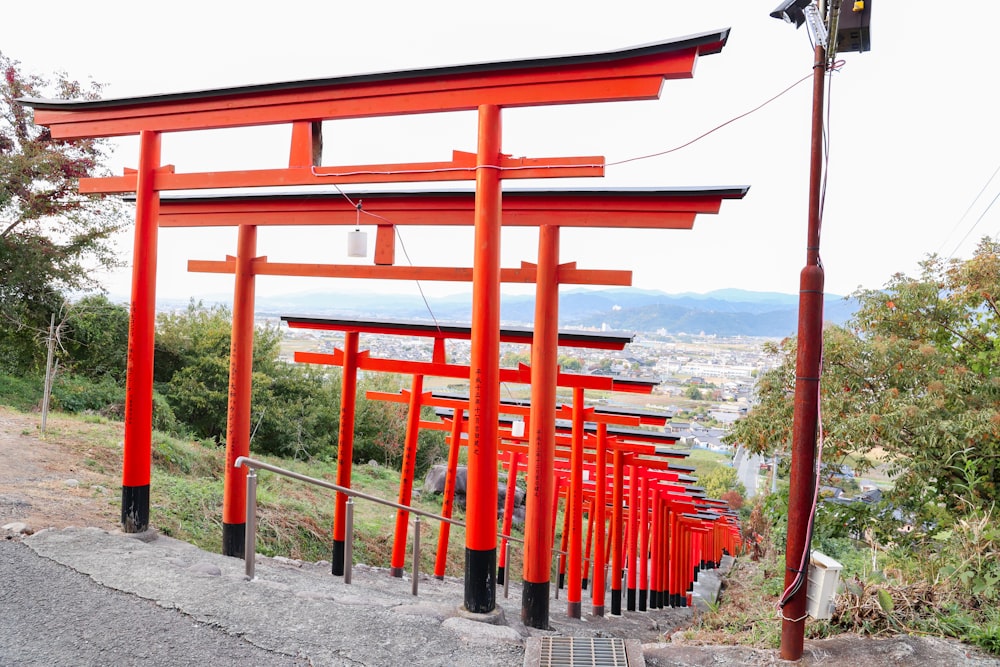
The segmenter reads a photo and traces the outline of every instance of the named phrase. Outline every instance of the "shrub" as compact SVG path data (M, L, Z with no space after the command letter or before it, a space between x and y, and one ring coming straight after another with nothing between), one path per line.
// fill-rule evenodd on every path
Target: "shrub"
M43 380L41 376L35 376L17 377L0 374L0 402L23 411L28 411L37 409L42 399L43 393Z
M106 416L120 418L124 412L125 390L112 380L108 378L93 380L80 376L68 374L61 374L56 376L52 391L52 407L68 412L75 413L91 412Z

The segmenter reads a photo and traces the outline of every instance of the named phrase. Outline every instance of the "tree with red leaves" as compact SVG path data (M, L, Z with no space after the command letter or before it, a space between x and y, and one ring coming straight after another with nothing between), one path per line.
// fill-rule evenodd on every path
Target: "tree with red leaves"
M101 290L93 271L118 265L111 243L112 235L128 222L122 203L116 198L80 195L77 190L80 177L101 175L107 144L96 140L53 141L47 128L35 126L30 112L15 101L23 97L54 97L66 99L96 99L101 87L93 82L87 87L58 73L53 81L21 71L20 63L0 53L0 372L16 374L33 371L45 360L43 350L35 343L39 332L45 332L51 314L61 311L70 293Z

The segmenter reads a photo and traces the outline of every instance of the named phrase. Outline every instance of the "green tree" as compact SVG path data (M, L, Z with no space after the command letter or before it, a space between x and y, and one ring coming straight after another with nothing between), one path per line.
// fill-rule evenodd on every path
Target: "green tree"
M93 270L117 266L110 237L127 222L119 199L78 194L78 178L101 175L106 143L94 140L53 141L48 130L34 125L29 112L15 101L20 98L45 96L69 99L96 99L101 87L93 83L86 87L59 74L53 82L21 71L19 63L0 53L0 232L0 370L16 373L39 369L44 362L45 350L36 340L47 331L50 314L59 312L68 292L98 289Z
M892 502L922 516L931 516L940 504L956 513L986 508L996 502L1000 475L1000 353L997 346L1000 323L995 297L1000 291L999 244L984 239L971 260L943 260L933 255L922 263L920 277L894 276L882 290L861 290L854 295L861 306L847 327L827 326L824 331L824 362L821 390L824 459L835 469L849 458L856 468L872 464L868 454L886 458L895 477ZM795 363L795 340L782 342L783 363L762 375L757 386L760 403L734 427L727 441L743 443L756 452L787 451L791 437Z
M738 480L737 472L734 468L721 465L719 465L710 469L699 477L699 484L704 488L707 495L711 498L719 499L725 494L730 491L735 491L741 496L745 495L745 490L742 484Z
M341 372L337 369L287 363L279 359L281 332L277 327L266 326L255 329L252 383L251 450L281 456L335 458L338 449ZM226 436L232 315L227 307L219 305L208 307L192 301L184 311L159 314L154 372L158 388L165 395L177 418L200 437L213 438L221 444ZM354 460L359 461L375 460L384 465L400 466L404 441L407 405L366 399L367 390L397 392L403 384L403 377L378 374L359 377L355 425ZM440 456L444 440L439 433L421 433L418 446L417 467L419 472Z
M319 457L329 459L335 458L337 449L340 399L340 374L327 372L316 367L291 364L280 361L276 356L255 365L252 390L253 402L253 439L251 444L252 450L298 458Z
M154 380L171 405L177 417L199 436L213 438L218 442L224 442L226 429L231 328L231 313L224 305L205 308L202 304L191 301L185 311L158 314L154 366ZM254 350L255 358L263 354L255 339Z
M503 354L500 361L500 366L504 368L515 368L520 364L530 365L531 361L530 357L530 353L524 352L518 352L508 351Z
M703 394L701 390L695 385L689 385L685 390L685 395L688 399L695 400L703 400Z
M125 305L112 303L104 295L90 295L68 304L63 331L61 335L61 344L64 351L64 364L72 372L95 380L108 379L120 385L124 385L127 360L129 321L129 311Z
M582 360L576 357L565 355L560 355L558 359L558 364L563 372L578 372L582 370L583 364Z

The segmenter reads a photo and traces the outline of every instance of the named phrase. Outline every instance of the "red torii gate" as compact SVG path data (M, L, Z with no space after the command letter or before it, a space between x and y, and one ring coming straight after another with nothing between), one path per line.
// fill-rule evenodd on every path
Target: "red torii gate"
M501 178L523 177L535 170L537 177L603 174L603 159L527 159L515 164L501 153L501 108L658 98L664 79L691 77L698 55L719 53L728 38L728 29L613 52L355 76L122 99L88 100L18 100L35 111L35 123L49 127L54 139L78 139L136 134L140 135L139 168L118 178L83 180L81 192L136 192L136 219L127 382L121 523L127 532L139 532L149 525L152 371L155 312L155 280L159 193L165 190L317 184L332 175L342 182L417 181L475 178L472 346L472 395L475 408L471 423L470 477L485 493L470 498L469 513L486 518L496 514L495 484L496 468L496 407L498 396ZM319 171L320 120L476 109L480 117L475 164L458 155L450 164L366 165ZM274 124L293 125L288 169L178 175L160 163L161 134L170 132ZM537 273L536 334L532 364L538 374L531 401L539 410L529 466L532 492L539 501L551 498L552 487L542 473L551 462L552 434L539 425L552 423L557 317L558 223L542 225ZM231 372L231 393L241 407L249 404L250 344L243 338L252 327L253 283L249 265L256 246L256 225L240 226L234 330ZM466 543L465 606L472 613L489 613L495 608L496 535L493 531L468 531ZM534 526L525 563L522 619L532 627L546 627L548 618L547 519L543 516ZM241 413L230 404L227 443L245 444L249 430L248 411ZM240 544L241 526L224 522L223 545ZM231 465L238 454L230 447L226 461Z
M689 226L696 212L717 211L722 198L743 196L744 188L710 190L659 190L601 191L597 206L582 206L571 198L580 194L565 191L517 192L512 194L510 208L514 210L513 217L531 225L539 197L554 196L561 200L566 209L561 221L565 227L579 220L588 225L599 221L601 214L627 217L615 219L619 226ZM343 224L356 224L356 214L342 215L347 210L340 197L311 195L270 201L246 197L191 201L171 199L165 200L161 214L167 217L167 224L184 224L188 221L203 219L213 224L235 223L229 209L235 203L240 214L250 214L263 204L267 216L294 211L296 221L331 222L330 212L341 212ZM423 204L420 208L427 214L429 199L434 211L433 220L461 221L469 218L473 208L469 193L424 193L417 198L411 193L393 193L384 195L385 200L397 204L403 198L416 199ZM570 265L559 268L552 290L561 282L613 282L624 279L625 272L587 272L586 276ZM427 279L456 279L456 269L400 267L385 265L366 269L379 271L382 277L402 276L399 271L411 271L409 276ZM308 265L285 265L275 272L287 275L337 275L344 267ZM475 529L495 535L495 506L493 514L485 519L472 512L469 522ZM231 271L240 260L223 263L191 262L191 269ZM246 267L248 275L270 272L265 260L259 260ZM519 270L524 276L512 279L531 280L534 267L528 265ZM393 259L376 248L376 257L390 263ZM570 609L573 616L579 616L579 604ZM584 191L587 198L593 197L597 191ZM406 204L402 210L418 205L414 202ZM243 486L237 482L235 486L241 494ZM243 503L233 503L232 508L241 508ZM356 269L349 267L344 276ZM587 208L598 208L597 213ZM502 272L501 280L508 278Z
M453 281L474 279L474 268L398 266L394 264L394 225L473 225L477 201L473 191L391 192L340 192L332 193L313 192L293 195L223 195L162 198L159 214L161 227L239 226L240 239L238 255L222 261L189 260L189 270L236 274L236 295L234 299L234 360L238 349L250 361L253 284L256 275L351 277ZM718 212L722 200L745 196L746 187L720 188L553 189L508 191L500 217L507 226L541 226L543 231L549 228L606 226L639 228L690 229L697 214ZM379 211L374 266L288 263L271 263L264 257L255 257L255 231L258 225L357 225L358 212L346 202L362 198ZM556 293L560 284L631 284L631 271L581 270L573 263L557 265L550 284L539 280L538 266L525 262L517 269L500 269L500 282L537 282L538 299L551 292ZM243 378L234 364L231 373L243 379L233 381L235 401L230 404L231 424L226 443L233 442L227 457L245 456L249 449L249 417L239 417L249 412L249 377ZM227 477L234 487L225 493L224 526L234 527L233 534L242 535L243 518L243 469ZM492 517L471 511L473 533L485 533ZM537 347L540 325L531 336L533 348ZM234 555L242 550L242 540L230 546ZM475 317L471 328L462 336L474 339ZM544 359L545 367L555 362L555 354ZM527 329L516 339L527 343Z
M389 248L394 224L430 224L457 225L474 223L475 199L469 191L341 193L320 193L267 197L240 195L163 199L160 215L164 226L238 225L248 219L261 224L357 224L357 211L345 205L345 200L364 197L370 206L373 201L379 212L381 241L376 240L376 266L313 264L274 264L263 258L252 259L253 249L242 249L237 257L218 262L192 260L190 270L237 274L237 293L241 271L251 286L254 275L342 276L453 281L468 279L474 270L449 267L397 267ZM509 192L500 218L512 226L541 225L540 239L553 238L560 228L606 226L646 228L690 228L697 213L717 213L723 199L742 198L746 187L678 189L526 190ZM631 284L629 271L579 270L572 264L558 265L557 247L548 282L541 271L547 260L540 254L539 265L525 263L518 269L500 269L501 282L537 282L536 304L557 293L559 284ZM485 507L469 512L470 533L495 536L496 498L484 519ZM553 484L542 467L528 473L529 485L538 488ZM472 470L475 456L470 459L472 482L478 489L495 488L495 473L477 482ZM532 337L532 355L536 353L545 324L537 324ZM538 360L533 355L533 366L541 362L543 374L557 357L554 352ZM547 521L549 515L533 514L529 505L528 532L537 520ZM531 378L533 393L549 380ZM588 387L601 390L600 378L591 378ZM449 376L454 373L430 369L422 373ZM554 223L545 213L547 206L556 212ZM525 547L529 557L542 558L542 554ZM226 497L242 494L242 485L236 480L237 489ZM493 444L492 470L496 470L496 448ZM496 381L511 370L497 370ZM569 613L578 618L578 604ZM475 338L473 325L469 331L470 340ZM520 382L530 381L522 371ZM231 504L237 513L242 503ZM383 362L378 370L390 370ZM556 308L554 298L548 309ZM296 358L308 361L305 354Z
M573 442L581 429L572 418L574 411L571 406L562 406L568 418L556 422L556 447L553 472L557 476L571 478L575 467L595 472L595 480L581 483L576 492L582 500L588 499L597 515L591 514L586 544L589 551L592 533L596 532L597 538L594 577L594 615L604 615L603 570L596 563L603 564L603 555L606 549L613 552L612 565L612 614L620 616L623 539L622 503L612 500L612 540L605 546L603 530L594 530L594 525L603 525L607 499L603 494L607 486L612 486L612 498L622 499L624 486L621 465L614 467L610 484L606 480L606 449L612 449L617 462L626 454L632 466L642 471L658 471L657 476L680 483L692 482L696 479L683 474L695 469L666 461L662 457L685 458L689 453L652 444L658 442L675 443L679 437L659 432L625 427L609 427L608 423L661 425L667 417L644 411L630 414L628 409L587 408L601 414L596 422L584 422L582 430L593 446L580 450ZM568 616L578 617L581 589L586 588L585 575L586 565L578 553L569 566L570 574ZM454 415L468 407L468 400L434 394L429 404L443 406L437 411L446 423L421 422L422 427L448 430L447 422L454 424ZM582 537L580 516L571 514L571 491L568 487L565 494L567 502L563 536L564 546L578 543ZM528 455L528 449L523 443L524 438L502 429L499 450L513 456ZM509 401L502 405L501 412L529 417L528 406ZM560 588L567 559L560 559ZM634 560L638 549L633 538L629 545ZM444 504L449 504L450 492L446 484ZM501 418L501 423L507 429L513 420ZM462 431L453 431L452 447ZM644 522L642 528L644 538L649 535ZM402 400L393 394L386 397L390 400ZM632 517L636 515L635 504L631 504ZM646 608L644 595L639 611ZM554 497L552 515L557 512ZM508 528L505 515L505 533Z
M424 405L434 407L449 407L456 411L471 411L470 399L466 397L457 398L438 394L421 395L422 375L414 374L414 389L410 392L404 391L397 394L373 391L367 393L368 398L409 403L409 415L406 452L415 454L417 433L416 428L427 424L412 416ZM559 373L557 379L559 386L581 387L588 386L599 389L649 393L653 384L627 380L619 382L614 377ZM415 362L381 360L375 366L380 370L392 372L407 372L424 367L434 369L428 374L449 377L468 378L468 367L448 364L426 364ZM397 516L392 568L393 574L401 577L403 564L407 524L404 513L400 512ZM500 368L501 382L530 383L530 368L522 364L516 369ZM413 472L412 457L408 466L404 455L399 504L409 504ZM498 411L529 416L530 408L502 401ZM296 359L322 362L324 357L331 363L336 363L336 356L301 352L296 354ZM639 423L638 417L633 420L621 415L605 415L606 420L618 423ZM473 525L474 517L468 517L466 531ZM495 518L489 529L496 531ZM453 462L449 459L449 472Z
M471 327L461 325L424 323L408 321L368 320L285 316L281 318L290 328L344 332L344 349L332 353L296 352L295 360L299 362L342 366L342 384L337 484L350 488L355 416L356 378L358 370L410 374L415 377L426 375L469 379L469 367L446 363L446 340L470 340ZM361 333L372 334L428 337L433 339L432 358L430 362L374 358L366 351L359 351L359 337ZM559 344L592 349L622 350L635 336L620 334L567 331L559 333ZM335 503L331 570L334 575L343 575L346 525L344 518L347 495L338 492ZM531 344L533 332L530 328L502 327L499 333L501 342ZM530 382L530 375L525 368L501 370L501 381ZM398 560L400 535L405 543L406 520L404 514L399 513L393 559ZM399 503L409 504L409 492L403 492L403 485L409 473L407 463L412 463L412 456L404 456ZM419 407L430 403L421 400L422 387L414 386L409 395L417 402L411 405L411 413L416 412L414 419L419 420ZM408 423L406 453L416 446L416 428L410 429ZM392 573L402 577L402 561L393 563ZM227 470L226 475L235 474L236 470Z
M717 566L724 552L735 553L739 544L737 520L724 501L709 499L699 500L703 495L697 487L679 486L696 480L679 472L694 469L661 460L629 456L641 470L640 479L655 478L659 484L643 492L649 500L641 509L633 502L629 509L631 517L637 517L638 530L629 530L628 557L624 554L622 504L612 501L612 519L607 529L611 539L602 545L605 538L603 511L607 501L601 490L610 484L614 497L622 498L621 476L613 475L618 481L601 483L602 449L598 446L584 455L584 469L595 473L594 479L584 484L584 494L591 507L586 545L589 554L593 536L594 551L593 614L603 616L604 594L603 565L607 562L605 552L611 553L612 615L621 615L621 584L624 560L628 560L630 573L638 572L639 612L649 608L687 606L688 598L680 593L696 579L698 570ZM618 453L633 451L684 458L689 453L636 442L618 442L617 437L654 440L676 441L676 437L652 432L621 428L609 430L608 446ZM499 449L511 457L509 486L517 471L527 468L518 459L528 452L522 438L504 430ZM444 419L443 423L421 421L421 427L451 431L453 453L462 427L455 428L454 412L465 407L468 401L444 400L456 403L455 407L439 408L438 415ZM571 425L557 425L558 437L565 447L556 450L556 476L568 476L570 467ZM701 510L688 517L688 523L682 526L676 522L678 508ZM442 545L448 539L439 537L438 558L434 574L443 577ZM597 431L596 441L600 441L603 424L588 424L588 434ZM635 611L636 585L633 574L629 611ZM647 550L653 555L648 567L636 565ZM503 534L509 530L508 517L512 506L507 504ZM444 504L450 507L451 492L446 484ZM568 539L569 517L567 513L564 529L564 541ZM517 413L516 406L505 405L503 411ZM561 559L560 588L562 585L565 559ZM641 532L643 548L639 549L637 532ZM506 428L512 421L501 419ZM693 562L692 575L686 575ZM646 520L641 520L641 512L645 512Z

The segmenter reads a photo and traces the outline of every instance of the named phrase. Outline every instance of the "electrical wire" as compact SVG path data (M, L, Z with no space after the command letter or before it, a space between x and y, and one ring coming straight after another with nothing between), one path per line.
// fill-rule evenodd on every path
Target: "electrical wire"
M806 538L799 567L795 578L784 591L777 606L782 620L793 622L797 622L804 619L790 619L785 617L782 611L784 607L799 590L806 579L806 567L810 554L810 548L814 527L815 517L818 505L821 476L824 434L822 422L821 394L819 381L817 383L816 391L817 411L817 423L818 433L814 474L814 494L807 527ZM820 358L820 378L822 375L823 355L821 343Z
M645 155L629 158L608 163L606 166L617 166L631 162L662 156L672 153L687 147L695 143L734 122L750 115L770 104L789 92L802 83L812 78L812 73L800 79L772 97L757 106L718 125L698 136L682 144L667 150Z
M941 254L941 251L944 250L944 244L948 242L948 237L955 233L968 215L972 208L976 203L993 181L994 177L995 179L1000 171L1000 165L997 165L997 167L983 185L983 186L969 204L969 206L955 224L955 225L948 234L938 247L936 254ZM975 224L979 224L979 220L977 220ZM953 250L951 254L954 255L955 251ZM993 200L995 203L996 199L994 196ZM965 241L964 236L961 241ZM990 209L987 206L987 211ZM980 220L983 218L980 215ZM993 202L989 205L992 206ZM960 241L959 245L961 245Z
M379 170L359 170L340 172L318 172L316 167L312 167L312 176L319 178L340 178L357 176L376 175L384 176L445 173L465 173L474 172L480 169L492 169L502 171L516 171L534 169L559 169L577 167L605 168L666 155L690 146L721 129L762 109L813 77L810 73L752 109L735 116L682 144L665 150L649 154L631 157L602 164L569 164L504 166L479 164L468 167L446 167L423 169ZM842 59L831 65L831 71L838 71L845 64Z
M972 200L966 210L946 236L938 248L935 254L940 254L946 244L947 240L959 227L968 215L976 203L983 194L1000 171L1000 165L998 165L996 170L994 171L978 193Z
M348 201L358 212L358 218L360 222L360 215L364 214L383 221L393 226L394 232L399 242L408 263L413 266L398 229L398 226L393 224L391 220L380 215L369 211L363 208L361 199L356 202L335 183L331 183L344 199ZM435 315L423 290L419 280L414 280L425 306L439 333L441 332L441 327Z
M834 60L827 66L827 76L825 102L826 108L826 119L823 125L823 142L824 150L823 169L819 207L819 226L821 233L826 198L829 169L830 149L830 136L832 101L832 90L833 74L840 71L845 64L845 60Z
M814 470L814 492L806 529L806 536L798 569L795 572L795 577L782 594L777 605L778 614L782 620L795 623L804 620L808 614L796 619L786 618L782 610L800 590L807 577L807 564L809 560L818 504L821 479L823 446L822 399L820 384L817 380L816 393L817 417L817 432L816 456ZM820 199L817 225L821 231L829 171L831 111L833 73L840 70L844 63L843 59L827 63L825 106L825 117L822 128L823 152ZM820 360L818 377L822 377L823 355L823 340L820 336ZM823 261L818 260L821 267Z
M414 280L426 308L431 317L434 322L435 326L440 334L441 330L440 325L433 312L419 280ZM410 266L413 266L413 263L409 256L399 230L399 226L394 225L393 227L401 248Z
M1000 197L1000 191L993 198L971 227L957 244L949 256L950 259L955 255L961 246L983 219ZM995 177L997 172L993 172ZM998 167L998 171L1000 171L1000 167ZM992 175L990 181L993 178Z

